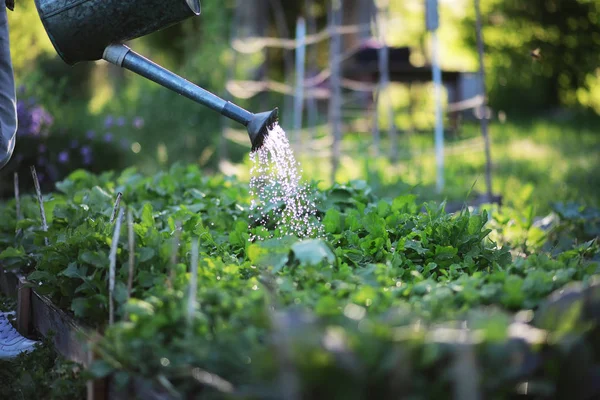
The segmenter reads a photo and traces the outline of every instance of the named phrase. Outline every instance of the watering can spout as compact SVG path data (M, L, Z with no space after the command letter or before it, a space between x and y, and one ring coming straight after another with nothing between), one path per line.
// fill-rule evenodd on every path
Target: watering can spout
M269 129L277 122L278 108L262 113L254 114L205 90L134 52L122 43L148 34L180 22L190 17L199 15L201 11L200 0L126 0L35 0L36 7L48 36L60 57L68 64L72 65L85 61L94 61L102 59L136 73L220 113L225 116L242 124L247 128L254 152L262 146Z
M260 149L268 132L278 120L278 109L276 108L270 111L254 114L230 102L226 101L212 93L194 84L133 51L128 47L122 44L113 44L106 47L103 55L103 59L113 64L136 73L196 102L205 106L243 125L247 128L253 151Z

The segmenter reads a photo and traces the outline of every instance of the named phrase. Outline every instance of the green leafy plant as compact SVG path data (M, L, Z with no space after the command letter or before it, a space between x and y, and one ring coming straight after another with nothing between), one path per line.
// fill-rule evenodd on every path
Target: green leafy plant
M544 251L544 243L574 221L559 215L551 231L534 226L533 212L503 214L504 210L446 212L443 204L419 204L411 193L386 199L378 198L364 182L354 181L315 192L324 236L301 240L293 236L251 241L249 237L269 237L266 226L249 226L249 187L230 177L203 175L197 167L178 165L153 176L143 176L134 170L96 175L79 170L57 185L58 191L45 197L48 230L40 230L39 209L33 196L21 198L22 218L17 218L13 200L0 210L0 240L6 247L0 255L2 266L26 272L31 285L78 319L103 329L106 337L96 346L101 358L89 371L97 377L112 375L123 388L141 380L172 395L199 393L219 398L232 394L246 398L281 397L277 376L289 367L303 396L325 398L344 392L348 398L362 398L370 392L388 396L402 392L435 396L443 395L458 377L447 377L434 386L426 383L452 359L455 343L447 334L460 335L455 320L468 321L486 338L475 349L485 391L512 393L514 375L534 379L528 371L505 369L506 376L497 376L497 366L506 364L514 342L509 325L521 323L511 313L537 309L551 293L574 281L590 287L599 271L597 241L578 242L561 251ZM115 292L117 324L108 328L108 257L116 224L111 219L117 194L122 192L121 205L132 212L135 244L131 251L124 222L118 244ZM191 316L188 310L192 241L199 242L198 287ZM408 365L405 373L413 378L405 386L389 388L399 361ZM549 363L561 359L560 348L527 337L526 348L548 345ZM556 393L557 376L536 367L542 383L551 382L550 393ZM131 300L127 294L130 255L135 260ZM587 341L586 330L575 333ZM446 338L440 345L436 335Z

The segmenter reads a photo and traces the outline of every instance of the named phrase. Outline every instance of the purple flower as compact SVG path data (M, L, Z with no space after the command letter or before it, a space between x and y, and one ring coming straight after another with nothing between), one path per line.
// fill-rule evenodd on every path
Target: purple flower
M110 115L106 117L104 123L105 128L108 129L112 127L114 122L114 118Z
M125 125L126 121L124 117L119 117L117 120L117 126L121 127Z
M43 166L47 164L47 158L42 156L43 157L39 157L38 160L37 164L40 166Z
M91 164L93 159L92 154L92 149L88 146L84 146L80 149L80 153L82 156L83 160L83 164L87 166Z
M121 138L120 143L122 149L127 149L129 146L129 141L126 139L122 139Z
M79 142L76 140L72 140L70 143L70 148L73 149L77 148L79 146Z
M47 149L47 146L45 144L42 144L38 145L38 152L41 153L45 153Z
M86 138L89 140L93 140L95 136L95 131L91 130L88 130L86 134Z
M144 124L144 120L143 118L138 116L139 117L135 117L133 121L133 126L137 129L139 129L143 128Z
M17 117L19 122L17 134L20 136L35 136L44 135L47 133L47 129L53 122L52 116L46 112L44 108L31 102L31 98L28 102L18 101L17 104Z
M67 151L63 151L59 153L58 159L59 163L64 164L68 162L69 160L69 155Z
M109 132L104 135L104 141L109 142L111 142L113 139L113 134Z

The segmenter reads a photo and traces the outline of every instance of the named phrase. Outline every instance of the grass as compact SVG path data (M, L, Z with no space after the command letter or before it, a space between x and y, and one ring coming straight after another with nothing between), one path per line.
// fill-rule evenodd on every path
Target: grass
M537 214L549 212L551 203L557 201L571 201L594 206L600 205L600 122L588 120L582 123L549 121L537 119L528 121L516 121L503 123L493 122L490 127L492 160L493 164L492 179L493 193L503 195L503 203L516 208L533 204ZM445 149L445 188L441 194L436 192L436 164L433 139L433 134L403 134L399 141L399 162L393 163L385 156L373 157L370 152L371 137L364 134L347 134L343 143L344 151L335 181L342 183L355 179L367 180L372 187L382 195L396 195L409 190L417 194L424 200L464 201L473 187L472 197L479 193L485 193L485 161L484 144L480 134L479 124L463 124L459 137L447 139ZM306 179L322 181L321 186L330 185L331 166L328 151L303 151L296 149L296 155L301 164ZM247 177L249 169L246 165L235 170L239 177ZM389 152L385 138L382 142L382 153Z

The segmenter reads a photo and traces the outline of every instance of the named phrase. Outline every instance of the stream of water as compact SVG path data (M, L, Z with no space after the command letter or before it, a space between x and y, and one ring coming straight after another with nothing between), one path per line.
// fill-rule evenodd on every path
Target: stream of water
M249 155L252 162L250 185L250 193L253 199L250 207L252 224L257 225L263 225L278 233L277 236L294 235L301 238L314 237L321 235L324 230L316 215L315 194L311 187L301 181L302 170L294 155L284 130L277 123L268 133L261 148ZM257 239L251 236L250 240Z

